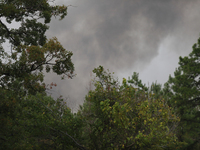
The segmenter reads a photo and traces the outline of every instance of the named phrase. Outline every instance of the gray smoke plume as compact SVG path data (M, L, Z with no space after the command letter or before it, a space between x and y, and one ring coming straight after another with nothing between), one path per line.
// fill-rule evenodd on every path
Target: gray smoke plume
M46 83L56 82L59 86L54 89L58 96L60 94L68 98L69 105L76 111L80 103L81 105L89 89L90 73L94 68L101 65L110 70L116 72L116 76L121 73L129 71L134 72L134 68L140 71L144 70L159 54L159 48L163 41L167 38L173 39L166 53L174 52L177 56L177 61L179 55L187 55L191 50L192 45L195 43L199 35L200 29L200 22L199 18L200 10L200 1L196 0L129 0L62 0L58 1L54 1L58 4L70 5L68 11L68 15L64 20L60 21L53 19L50 25L50 29L47 34L49 38L56 36L66 49L73 52L73 60L77 76L72 79L61 81L60 78L55 75L46 75ZM173 67L178 65L176 64L172 64L169 66L160 67L164 70L167 67ZM151 71L156 73L156 69ZM145 77L148 78L148 73Z

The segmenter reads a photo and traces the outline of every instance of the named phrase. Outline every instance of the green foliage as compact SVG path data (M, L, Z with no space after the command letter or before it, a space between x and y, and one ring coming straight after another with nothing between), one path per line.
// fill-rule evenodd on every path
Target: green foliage
M82 148L80 144L74 139L79 137L81 130L76 130L82 124L77 116L71 113L71 110L64 104L63 99L54 100L46 95L45 91L48 90L48 86L43 82L44 78L44 69L48 72L52 71L58 75L61 75L63 80L66 77L72 78L73 76L74 67L71 58L74 53L65 50L56 38L46 39L45 33L48 28L47 24L51 21L52 16L59 16L61 20L67 15L67 7L63 6L53 5L53 3L46 0L2 0L0 3L0 17L5 19L0 20L0 33L1 37L0 46L0 149L72 149L76 147ZM5 50L1 45L8 40L11 45L11 51ZM7 25L14 22L19 23L20 27L18 28L8 28ZM52 83L49 88L57 85Z
M180 141L185 141L189 144L184 148L187 149L199 149L200 147L200 128L199 130L200 122L200 114L199 109L200 99L199 94L200 96L200 91L199 87L200 79L199 74L200 76L200 64L199 60L200 52L200 39L199 39L197 44L194 44L193 49L193 50L189 55L189 56L182 58L181 56L179 59L179 66L174 73L174 77L169 76L169 80L165 85L165 90L168 91L169 103L171 105L176 108L177 113L180 115L181 119L179 127L179 132L178 136Z
M84 131L83 135L88 149L172 149L180 147L183 143L178 142L175 132L176 127L179 121L179 119L173 112L172 108L169 107L163 99L157 99L153 93L148 92L148 88L138 79L138 74L134 73L134 75L128 81L124 78L121 85L110 75L112 74L106 72L102 66L98 68L94 69L94 72L98 78L98 79L95 83L96 90L89 92L85 99L85 103L79 112L85 123Z
M50 23L52 15L53 16L60 16L60 19L63 19L67 14L67 6L65 6L51 5L52 2L48 2L47 0L36 0L32 1L28 0L1 0L0 5L0 17L4 17L5 18L7 23L9 24L13 22L13 21L18 22L22 25L17 29L9 29L6 25L1 19L0 24L0 33L2 39L8 39L10 43L11 43L16 46L19 46L20 44L29 45L39 45L43 46L45 44L46 38L45 33L48 28L47 23ZM38 21L38 19L43 20L44 20L44 24Z
M96 89L89 92L85 98L85 102L77 114L72 114L62 98L54 100L44 92L49 88L44 82L44 71L48 72L53 72L61 76L62 80L66 77L73 78L74 66L71 60L73 53L64 49L56 37L48 40L45 35L52 16L59 17L61 21L67 14L67 6L54 5L54 1L42 0L1 0L0 5L0 33L1 37L0 42L0 149L23 149L27 150L36 149L104 149L138 149L142 150L183 149L200 149L200 131L199 127L200 119L199 104L200 100L199 96L200 92L199 86L200 82L200 40L193 46L193 50L188 57L180 57L179 66L174 73L174 77L170 77L163 89L160 84L154 83L149 87L143 84L136 72L127 80L124 78L121 85L108 71L107 73L101 65L93 70L97 78L94 83ZM5 50L1 45L7 41L11 44L11 51ZM6 25L16 22L19 24L19 28L10 28ZM56 86L56 84L52 82L49 87Z
M0 110L5 110L7 106L7 111L12 112L8 109L13 109L15 118L12 117L12 113L8 113L7 116L2 117L1 128L1 139L5 140L1 144L1 148L8 149L67 149L71 149L76 146L73 140L66 135L67 134L78 138L80 135L80 130L76 130L81 124L80 120L76 116L72 114L70 109L66 106L64 101L60 98L55 101L50 97L40 94L36 94L35 96L31 95L20 99L20 102L17 102L17 99L13 98L12 101L8 100L12 98L12 96L7 100L5 106Z
M49 2L46 0L38 0L34 1L20 0L4 0L0 2L0 16L6 20L4 24L2 19L0 22L1 44L7 40L11 43L11 52L5 51L1 46L0 59L0 86L3 88L13 90L20 89L27 94L34 94L38 92L44 92L45 88L43 81L44 76L43 73L44 66L47 72L52 71L59 75L63 75L62 77L63 79L67 76L71 78L73 77L74 66L71 60L73 53L65 50L55 37L49 40L46 39L45 33L48 28L46 24L50 22L52 16L60 16L60 19L62 19L66 16L67 12L67 6L49 5L53 2ZM17 29L13 28L9 29L6 25L14 22L13 21L20 23L20 27ZM44 23L40 22L43 18Z

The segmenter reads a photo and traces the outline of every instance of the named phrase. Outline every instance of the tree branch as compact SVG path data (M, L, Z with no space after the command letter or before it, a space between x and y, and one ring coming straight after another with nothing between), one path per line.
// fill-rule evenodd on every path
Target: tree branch
M48 125L49 128L55 131L58 131L66 135L75 142L76 145L82 150L88 150L86 148L82 146L71 136L66 132L60 131L62 130L57 130L49 126Z
M13 40L15 46L17 46L21 44L15 40L11 35L12 34L4 23L0 20L0 24L4 27L8 35L11 39L12 40Z

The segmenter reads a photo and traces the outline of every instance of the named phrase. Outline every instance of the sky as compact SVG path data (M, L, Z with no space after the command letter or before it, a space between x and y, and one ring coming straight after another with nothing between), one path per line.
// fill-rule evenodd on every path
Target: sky
M63 46L68 50L73 52L72 62L74 63L76 76L72 79L61 80L59 76L51 73L46 75L45 80L46 83L56 82L58 86L51 91L54 97L61 95L67 99L67 103L75 113L84 101L84 98L89 89L89 84L94 75L91 75L92 70L100 65L112 72L115 72L114 76L120 80L124 77L127 78L135 72L139 72L139 77L144 83L149 84L155 82L163 84L167 81L170 74L172 75L178 65L179 56L187 56L192 50L192 45L197 42L200 34L200 21L199 17L200 11L200 0L108 0L56 0L55 4L63 5L68 5L68 15L61 21L56 18L49 24L50 28L46 35L49 38L56 36Z

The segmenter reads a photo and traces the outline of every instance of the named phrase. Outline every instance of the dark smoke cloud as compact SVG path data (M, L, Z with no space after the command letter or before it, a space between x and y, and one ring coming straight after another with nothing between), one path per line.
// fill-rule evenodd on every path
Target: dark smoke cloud
M53 81L58 83L58 87L55 92L65 96L69 95L71 104L75 106L82 103L85 95L89 86L90 74L94 67L101 65L113 71L118 73L129 70L131 68L145 68L158 54L159 47L163 40L170 36L174 39L170 51L175 51L179 54L184 54L183 52L189 52L191 49L191 43L194 43L199 35L200 29L200 23L199 19L200 9L199 10L200 1L196 0L143 0L64 0L56 1L57 4L73 5L68 8L68 16L60 22L57 20L53 19L50 25L50 30L47 35L50 37L56 36L66 49L70 50L74 53L73 60L77 75L73 80L60 81L56 75L47 75L46 81L49 82ZM186 46L189 50L183 50Z

